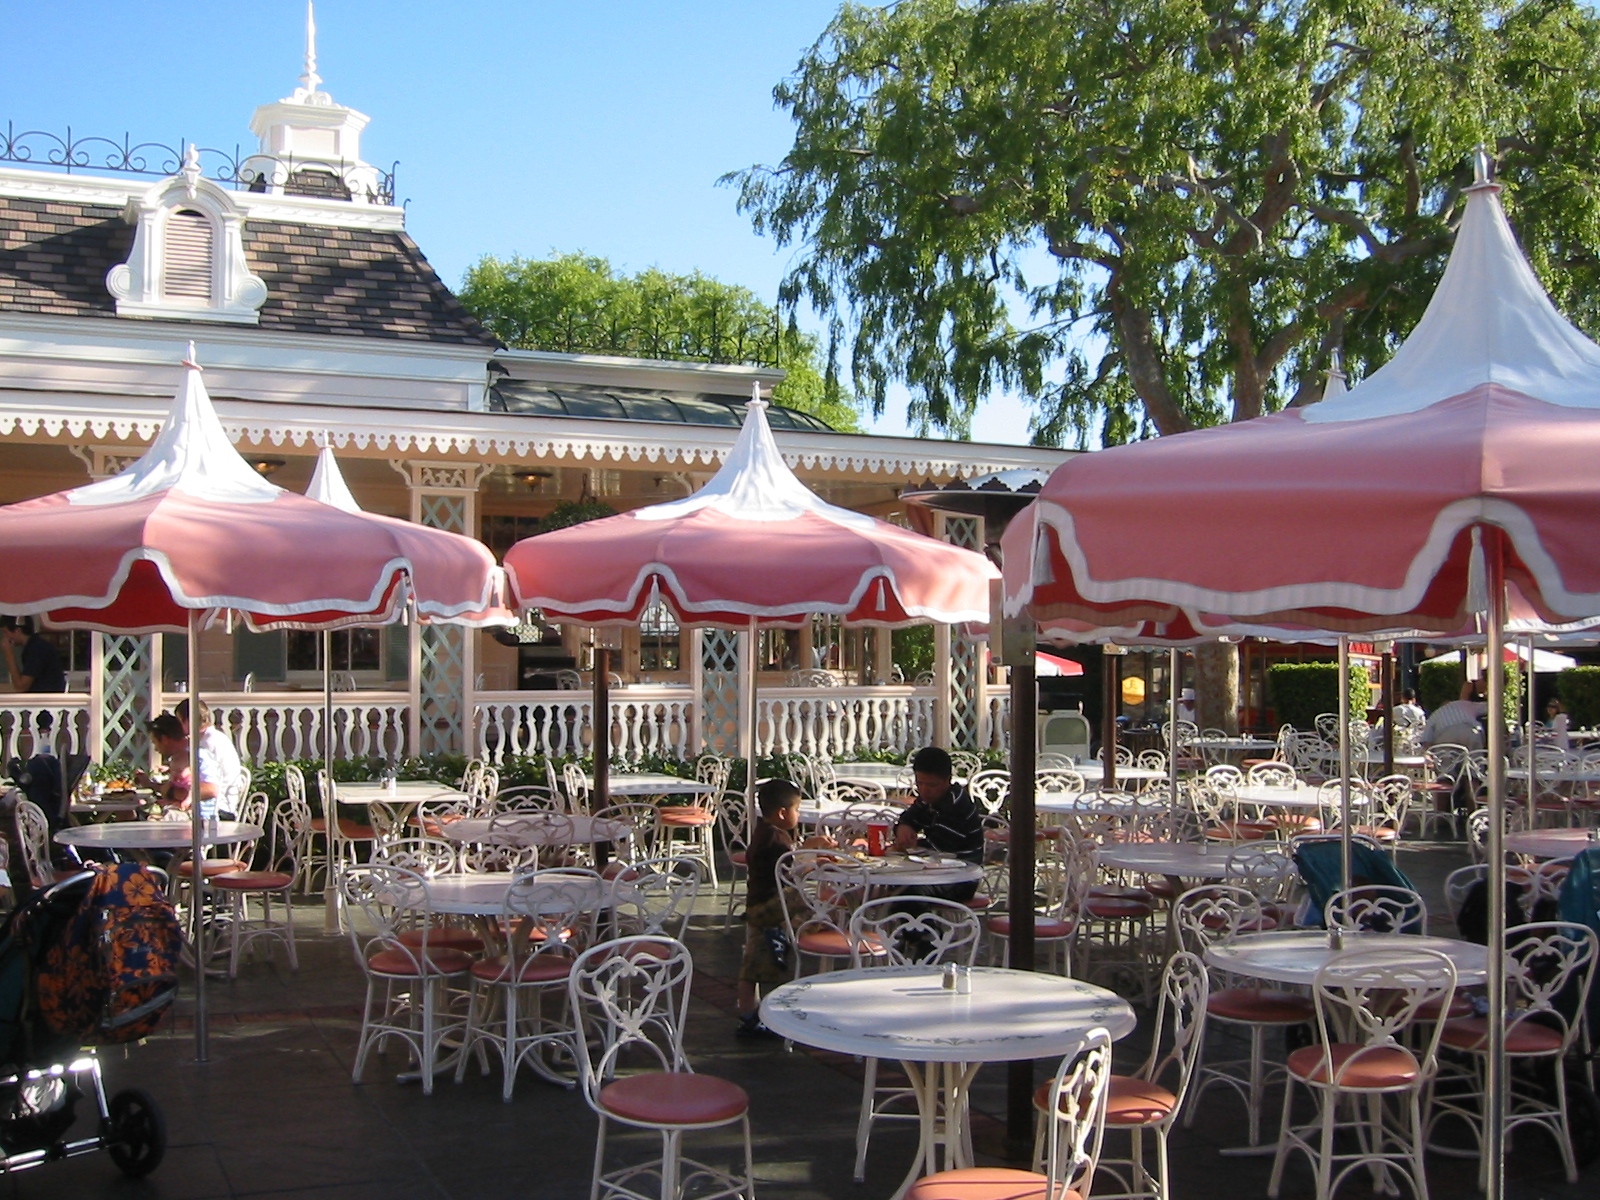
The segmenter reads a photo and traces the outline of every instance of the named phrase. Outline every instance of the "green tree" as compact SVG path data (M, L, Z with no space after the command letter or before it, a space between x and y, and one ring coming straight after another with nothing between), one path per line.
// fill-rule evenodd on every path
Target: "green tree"
M839 430L859 430L857 405L840 387L837 374L824 369L817 340L747 289L699 274L675 275L651 268L633 275L619 274L606 259L574 252L543 260L486 256L467 271L460 293L461 302L509 347L571 353L599 353L658 359L776 366L787 374L774 391L774 401L812 414Z
M1522 241L1557 302L1579 322L1600 329L1600 190L1592 185L1600 159L1599 18L1576 0L1284 0L905 0L883 8L847 4L774 95L795 120L795 143L781 163L732 175L757 229L799 249L779 302L808 301L831 317L834 341L847 340L855 386L881 412L892 380L911 387L914 416L963 432L977 402L998 388L1016 389L1036 403L1035 440L1086 444L1096 430L1107 444L1241 418L1316 399L1336 349L1358 375L1383 362L1421 313L1450 247L1475 144L1488 145Z

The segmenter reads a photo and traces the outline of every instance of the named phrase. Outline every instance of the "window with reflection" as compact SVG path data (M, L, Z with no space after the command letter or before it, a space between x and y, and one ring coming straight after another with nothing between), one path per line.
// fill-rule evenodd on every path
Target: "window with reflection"
M640 655L639 664L641 672L674 671L679 670L681 658L680 626L673 612L664 602L658 600L643 611L640 620Z
M381 629L373 627L334 631L330 637L331 670L338 672L377 671L382 668ZM322 653L323 635L317 631L287 631L286 642L287 667L289 671L319 671L323 670Z

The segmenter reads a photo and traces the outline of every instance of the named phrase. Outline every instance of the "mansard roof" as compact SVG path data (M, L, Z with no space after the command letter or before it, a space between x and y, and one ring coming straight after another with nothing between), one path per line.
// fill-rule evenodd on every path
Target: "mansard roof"
M498 343L461 305L404 231L265 220L251 216L243 227L244 249L251 271L265 280L270 294L260 311L259 329L270 331L395 339L406 341L492 346ZM75 201L0 195L0 311L69 316L116 317L115 303L106 285L107 271L128 259L135 230L118 207Z

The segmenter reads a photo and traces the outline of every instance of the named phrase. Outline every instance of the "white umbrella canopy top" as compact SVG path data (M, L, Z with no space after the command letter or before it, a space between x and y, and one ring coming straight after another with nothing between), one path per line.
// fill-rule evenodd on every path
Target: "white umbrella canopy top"
M738 440L716 475L694 496L523 539L504 558L511 588L520 606L592 625L633 624L658 596L673 609L682 624L744 628L752 623L796 627L818 613L837 615L850 624L894 627L920 623L986 622L989 617L989 581L999 574L984 556L821 500L796 477L781 457L766 419L766 402L751 400Z
M1593 536L1600 514L1600 349L1556 311L1518 247L1492 182L1473 184L1448 267L1420 323L1389 363L1353 388L1304 408L1081 456L1056 470L1041 490L1031 544L1009 576L1007 610L1026 608L1042 622L1065 617L1096 627L1179 621L1187 614L1225 614L1223 621L1354 633L1406 628L1445 633L1461 629L1482 606L1485 530L1503 533L1502 567L1542 621L1556 624L1600 615L1600 552Z

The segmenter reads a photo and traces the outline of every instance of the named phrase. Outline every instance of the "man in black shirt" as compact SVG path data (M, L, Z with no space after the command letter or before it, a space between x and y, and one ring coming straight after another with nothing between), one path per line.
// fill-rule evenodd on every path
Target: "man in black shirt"
M66 679L59 654L54 645L33 629L31 621L26 618L0 617L0 644L14 690L20 693L58 693L66 691Z
M928 747L916 752L911 763L918 798L902 812L895 834L895 847L901 850L913 850L920 840L934 850L954 855L970 863L981 866L984 855L982 813L961 786L952 783L953 766L948 752L939 747ZM977 882L916 889L917 893L965 902L977 892Z

